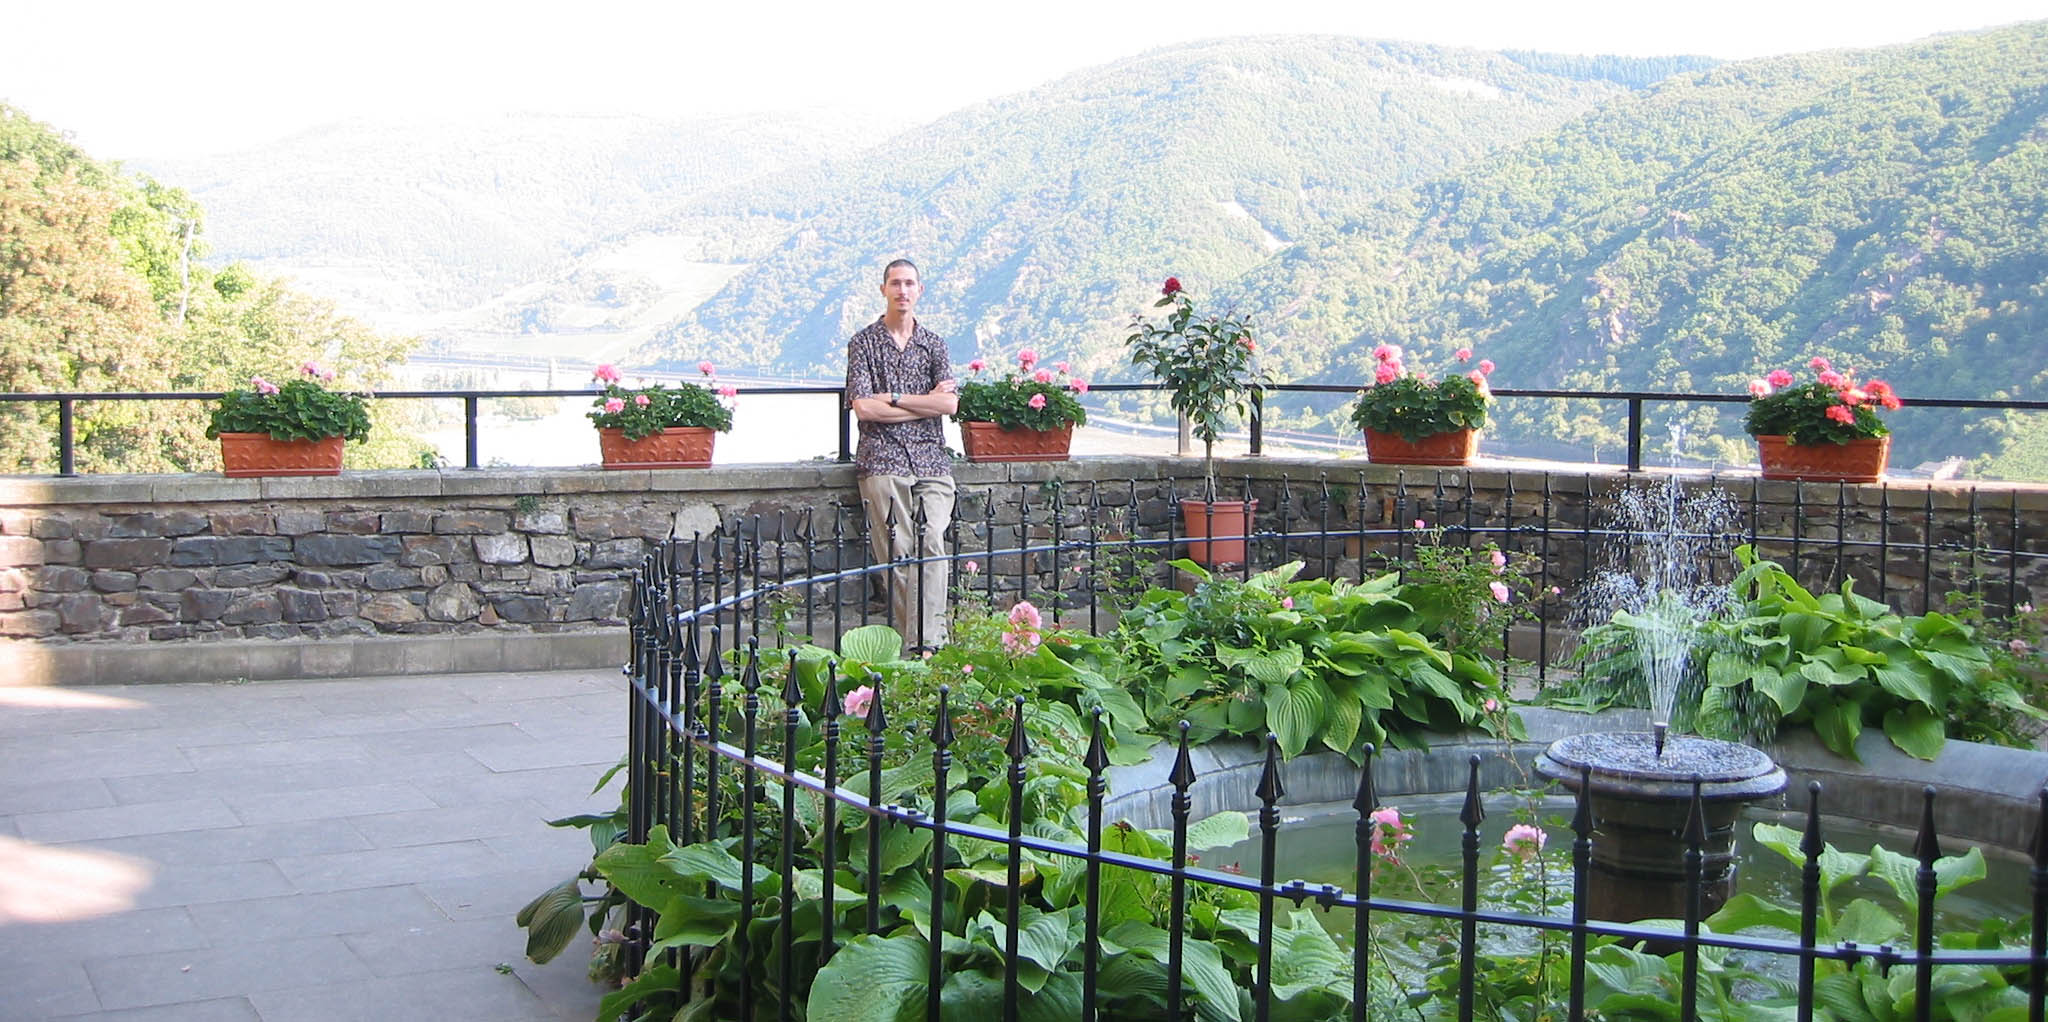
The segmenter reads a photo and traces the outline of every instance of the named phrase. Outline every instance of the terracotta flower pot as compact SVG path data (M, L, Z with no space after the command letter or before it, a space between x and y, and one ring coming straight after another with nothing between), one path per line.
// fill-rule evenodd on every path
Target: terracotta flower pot
M1250 535L1252 522L1257 506L1256 499L1245 501L1206 501L1199 498L1184 498L1180 502L1184 533L1188 537L1187 554L1190 559L1205 566L1243 563L1246 555L1246 537ZM1212 539L1208 537L1234 537Z
M1888 462L1889 436L1857 438L1846 443L1794 444L1784 435L1757 435L1762 478L1772 480L1867 483L1879 481Z
M1003 427L991 422L964 421L960 423L962 442L967 460L971 462L1031 462L1068 460L1073 426L1069 424L1053 430L1038 430L1021 427Z
M1427 436L1411 442L1396 434L1365 429L1369 462L1385 464L1454 466L1468 464L1476 451L1478 432L1471 429L1463 429Z
M709 427L672 427L636 440L627 440L619 428L598 428L603 468L607 470L673 468L702 468L710 466L717 432Z
M224 432L217 435L221 445L223 475L238 478L269 476L332 476L340 474L343 464L344 439L338 436L315 440L278 440L265 433L236 433Z

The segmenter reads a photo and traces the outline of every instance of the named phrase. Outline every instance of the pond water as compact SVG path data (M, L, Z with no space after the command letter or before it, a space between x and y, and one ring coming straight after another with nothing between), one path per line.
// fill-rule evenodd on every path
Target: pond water
M1458 820L1464 796L1445 794L1390 799L1409 823L1414 835L1400 854L1408 869L1381 870L1375 877L1375 896L1456 905L1463 825ZM1279 880L1301 879L1355 891L1355 813L1347 802L1287 807L1277 836L1276 875ZM1937 903L1937 929L1972 928L1992 919L2017 920L2029 913L2028 864L2015 853L1986 847L1987 878L1951 892ZM1750 836L1755 822L1776 823L1796 830L1804 827L1804 815L1751 807L1737 824L1737 889L1795 909L1799 904L1800 867L1758 843ZM1510 873L1500 845L1508 828L1525 820L1516 813L1529 803L1511 794L1488 796L1479 849L1483 906L1500 906L1491 895L1507 882ZM1572 799L1552 796L1537 804L1534 821L1546 831L1546 854L1555 868L1550 880L1569 895ZM1842 851L1868 854L1874 844L1909 855L1914 836L1858 821L1823 816L1823 839ZM1904 911L1888 884L1867 874L1838 887L1830 899L1836 912L1856 898L1867 898L1903 917ZM1237 867L1256 877L1261 863L1255 815L1252 836L1246 842L1201 853L1202 868ZM1943 841L1943 854L1960 855L1968 849L1962 843Z

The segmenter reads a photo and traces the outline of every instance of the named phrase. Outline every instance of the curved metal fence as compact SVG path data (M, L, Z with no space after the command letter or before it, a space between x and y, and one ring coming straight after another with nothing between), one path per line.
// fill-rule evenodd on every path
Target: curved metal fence
M966 905L993 920L1005 956L998 988L981 992L1004 1018L1181 1018L1290 1017L1283 999L1303 983L1274 935L1279 912L1313 903L1350 944L1329 968L1345 1019L1374 1018L1376 936L1396 919L1438 919L1454 929L1432 1017L1482 1018L1482 927L1560 941L1567 974L1556 1011L1587 1018L1588 970L1606 968L1588 947L1609 937L1664 949L1664 971L1644 980L1643 997L1668 1009L1614 1017L1734 1018L1727 1003L1706 1003L1716 959L1731 954L1782 960L1787 1006L1764 1017L1835 1018L1815 977L1821 963L1860 964L1898 990L1904 1018L1951 1018L1939 1000L1981 981L2025 990L2024 1018L2041 1020L2048 957L2048 829L2036 829L2028 947L1981 950L1937 935L1932 918L1940 845L1929 788L1913 853L1918 916L1900 942L1869 946L1817 935L1824 901L1820 786L1811 786L1796 934L1715 934L1702 927L1702 829L1686 830L1687 911L1675 928L1588 919L1585 893L1596 819L1582 796L1571 819L1571 907L1555 914L1480 907L1482 805L1476 756L1464 793L1457 905L1387 898L1372 891L1371 811L1378 805L1371 754L1357 776L1355 882L1347 887L1291 880L1274 871L1288 771L1269 738L1252 812L1263 853L1257 876L1201 867L1190 853L1190 787L1197 781L1184 729L1168 776L1172 821L1162 857L1122 851L1102 804L1110 784L1101 708L1094 709L1086 748L1033 749L1022 697L1006 710L1004 768L974 795L1005 828L960 823L963 779L953 772L958 711L943 688L931 719L898 720L878 677L836 678L829 667L820 697L810 700L791 669L780 687L767 680L794 632L821 632L820 608L867 607L867 578L892 566L819 562L816 531L754 521L664 544L637 574L629 660L628 843L667 842L679 849L724 849L734 862L689 891L733 905L724 940L676 938L689 925L633 904L626 929L636 974L656 977L698 1017L805 1018L807 985L865 935L922 934L922 1015L930 1020L967 1015L942 1005ZM1034 572L1072 581L1053 603L1099 628L1103 536L1088 527L1066 536L1057 511L1044 518L1052 538L1007 544L992 509L972 532L978 548L930 552L925 559L1014 563L1024 582L1012 590L991 570L976 579L990 597L1030 590ZM1386 545L1396 563L1415 537L1400 514L1386 527L1331 528L1332 501L1314 513L1280 514L1246 538L1253 552L1243 569L1317 550L1330 570L1347 544ZM1257 954L1222 993L1189 935L1192 906L1224 895L1253 905L1241 936ZM1026 825L1027 767L1050 756L1078 775L1086 793L1079 841L1047 836ZM1158 878L1168 900L1158 944L1137 948L1128 929L1107 941L1103 875L1115 869ZM1043 883L1074 875L1076 931L1051 964L1028 930ZM1130 989L1104 983L1116 957L1144 953L1165 976L1154 1014L1132 1013ZM899 833L929 836L910 863L922 883L892 886L879 867ZM1567 531L1473 517L1463 534L1549 543ZM1117 540L1142 568L1158 567L1180 540L1171 534ZM1004 848L1007 875L962 874L960 848ZM885 760L886 734L915 730L916 762ZM841 691L849 679L878 689L855 716ZM907 770L930 783L900 800L887 775ZM1812 562L1798 535L1762 538ZM1582 543L1617 535L1588 523L1568 533ZM890 1017L877 975L875 1017ZM1630 980L1603 973L1601 990ZM1009 527L1028 536L1032 515Z

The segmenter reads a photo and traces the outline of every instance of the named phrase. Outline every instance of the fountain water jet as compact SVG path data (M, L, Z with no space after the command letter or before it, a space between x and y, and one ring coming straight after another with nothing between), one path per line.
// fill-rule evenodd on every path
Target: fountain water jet
M1704 913L1718 909L1735 890L1734 823L1743 805L1779 794L1786 786L1786 773L1764 753L1743 745L1670 732L1700 627L1727 607L1729 588L1711 575L1714 566L1728 563L1733 542L1721 525L1734 519L1736 503L1718 489L1688 493L1674 474L1662 487L1626 489L1616 499L1612 515L1618 537L1613 566L1595 576L1586 604L1629 628L1651 709L1651 732L1614 732L1574 735L1553 743L1536 761L1537 771L1576 792L1583 781L1589 787L1595 824L1587 909L1592 917L1621 921L1682 917L1686 910L1686 826L1695 790L1702 804L1704 828L1702 886Z

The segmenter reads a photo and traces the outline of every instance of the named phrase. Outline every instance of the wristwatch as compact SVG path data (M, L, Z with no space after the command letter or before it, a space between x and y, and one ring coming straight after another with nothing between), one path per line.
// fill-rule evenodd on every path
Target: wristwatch
M892 407L899 406L901 395L900 393L892 393L892 395L889 403Z

